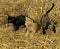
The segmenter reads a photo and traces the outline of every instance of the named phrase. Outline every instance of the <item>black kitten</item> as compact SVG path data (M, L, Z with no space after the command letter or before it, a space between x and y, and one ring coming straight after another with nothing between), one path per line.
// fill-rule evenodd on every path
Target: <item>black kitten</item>
M24 15L16 16L18 17L13 17L8 15L8 23L13 23L14 26L16 31L17 30L18 30L20 26L22 26L26 27L25 23L26 17Z
M50 24L51 26L51 22L49 16L48 18L48 13L53 9L54 5L54 3L52 3L52 7L43 15L40 21L41 27L42 25L43 34L47 33L46 32L45 30L47 30L49 26ZM56 32L54 23L53 26L53 31Z

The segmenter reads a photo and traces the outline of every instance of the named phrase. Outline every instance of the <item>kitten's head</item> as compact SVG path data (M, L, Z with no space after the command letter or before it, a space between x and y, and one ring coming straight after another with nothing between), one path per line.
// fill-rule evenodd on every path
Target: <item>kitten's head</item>
M13 23L15 19L15 17L9 16L8 17L8 23Z

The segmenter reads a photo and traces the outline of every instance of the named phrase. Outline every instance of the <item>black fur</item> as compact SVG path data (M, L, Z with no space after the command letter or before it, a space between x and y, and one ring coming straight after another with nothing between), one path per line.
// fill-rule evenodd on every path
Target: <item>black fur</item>
M22 26L26 27L25 23L26 17L24 15L16 16L18 17L13 17L8 15L8 23L13 23L13 24L15 28L15 30L18 30L20 26L24 25Z

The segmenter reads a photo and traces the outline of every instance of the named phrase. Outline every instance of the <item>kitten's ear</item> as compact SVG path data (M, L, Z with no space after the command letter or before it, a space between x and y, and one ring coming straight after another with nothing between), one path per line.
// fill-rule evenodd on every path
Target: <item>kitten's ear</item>
M9 16L8 15L8 19L13 17Z
M9 18L10 16L11 18L11 16L7 14Z
M8 20L12 18L12 17L8 15Z

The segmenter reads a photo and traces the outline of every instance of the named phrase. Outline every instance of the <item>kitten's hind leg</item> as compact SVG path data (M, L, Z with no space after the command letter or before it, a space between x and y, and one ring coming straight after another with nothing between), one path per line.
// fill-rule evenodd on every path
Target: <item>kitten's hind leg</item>
M46 34L46 32L44 28L42 28L43 34Z
M16 32L19 28L19 26L14 26Z
M53 25L53 29L54 33L56 33L56 29L55 25Z

